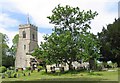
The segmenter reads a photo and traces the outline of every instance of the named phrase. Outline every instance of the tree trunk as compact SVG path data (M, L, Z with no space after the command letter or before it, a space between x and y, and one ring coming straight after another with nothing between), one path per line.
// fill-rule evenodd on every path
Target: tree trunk
M117 67L119 67L120 69L120 61L117 61Z
M68 64L70 72L72 69L72 62L71 60Z
M89 66L90 70L94 70L95 68L95 62L94 58L90 58L89 61Z
M44 61L44 66L46 74L47 72L46 61L45 63Z
M120 68L120 54L117 58L117 62L116 60L117 64L117 67Z
M45 71L47 74L47 68L45 64Z
M103 67L103 68L107 68L107 61L103 61L103 65L102 63Z

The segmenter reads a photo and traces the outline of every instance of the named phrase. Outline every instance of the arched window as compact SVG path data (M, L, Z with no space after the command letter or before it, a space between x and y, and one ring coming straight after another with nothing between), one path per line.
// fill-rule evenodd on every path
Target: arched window
M36 35L32 34L32 39L35 40L35 36Z
M23 38L26 38L26 32L24 30L23 32L22 35L23 33Z
M26 49L26 45L24 45L24 51Z

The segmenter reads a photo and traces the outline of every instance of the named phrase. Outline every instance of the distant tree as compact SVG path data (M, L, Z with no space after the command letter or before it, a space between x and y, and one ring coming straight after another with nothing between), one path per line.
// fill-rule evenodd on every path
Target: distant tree
M8 42L8 38L6 34L4 34L0 33L1 37L0 47L2 47L0 49L2 54L1 59L2 57L2 62L1 60L2 64L1 65L6 67L13 66L13 57L9 56L10 54L9 50L10 51L8 44L7 46Z
M0 33L1 37L1 42L0 43L2 55L2 65L6 65L6 59L9 48L8 44L7 46L8 40L8 39L7 35Z
M14 58L9 54L11 54L10 51L8 44L8 38L6 34L0 33L1 38L0 45L1 49L0 49L2 53L2 57L1 55L2 59L1 63L2 61L2 64L0 65L7 67L14 66Z
M14 56L15 56L17 50L17 46L19 41L19 34L16 34L13 39L12 42L13 44L11 48L10 47L11 55Z
M111 24L107 25L107 29L103 28L101 33L98 33L99 38L101 43L101 47L102 46L100 51L102 55L101 58L102 56L101 60L104 61L108 61L117 62L118 67L120 67L120 42L119 44L120 38L120 26L119 28L120 22L120 18L116 19L118 20L114 19L116 20Z

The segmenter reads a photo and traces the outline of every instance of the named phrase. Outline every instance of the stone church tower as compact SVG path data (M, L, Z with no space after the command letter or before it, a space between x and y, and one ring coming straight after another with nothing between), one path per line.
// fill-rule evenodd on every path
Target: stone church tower
M34 60L32 59L36 60L32 55L31 57L31 53L35 50L34 49L38 47L38 38L37 34L38 28L35 26L29 23L29 19L28 22L28 23L23 25L19 25L19 40L16 54L15 67L16 68L23 68L30 67L30 64L31 60Z

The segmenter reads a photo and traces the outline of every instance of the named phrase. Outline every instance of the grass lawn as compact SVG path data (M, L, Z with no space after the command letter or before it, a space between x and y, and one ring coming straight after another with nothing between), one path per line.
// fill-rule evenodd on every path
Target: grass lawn
M14 78L7 78L7 77L4 79L1 80L6 81L39 81L44 80L48 80L52 81L50 80L63 81L61 80L66 81L118 81L118 73L117 69L113 69L117 71L97 71L89 73L90 72L84 71L77 72L75 71L71 72L67 72L63 74L62 74L58 72L54 73L55 74L47 73L47 75L44 71L36 72L38 71L34 71L29 77L28 74L29 73L27 70L26 75L27 76L23 76L21 72L20 75L20 77Z

